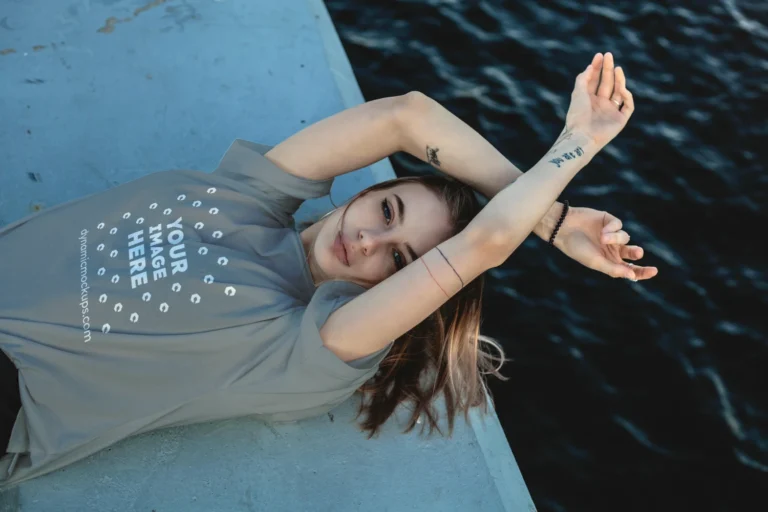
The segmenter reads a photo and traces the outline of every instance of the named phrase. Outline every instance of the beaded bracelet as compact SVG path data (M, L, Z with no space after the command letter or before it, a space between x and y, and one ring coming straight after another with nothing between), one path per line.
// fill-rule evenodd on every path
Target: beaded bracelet
M557 233L562 224L563 221L567 213L569 208L569 204L568 200L564 200L564 207L560 218L548 242L550 246L552 246Z

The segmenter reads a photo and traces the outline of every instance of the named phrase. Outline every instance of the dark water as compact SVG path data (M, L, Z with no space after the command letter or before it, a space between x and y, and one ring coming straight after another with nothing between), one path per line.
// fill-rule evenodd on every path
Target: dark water
M532 235L503 266L488 275L483 332L501 341L512 361L502 371L511 381L490 380L502 425L539 511L624 510L768 510L768 353L766 251L758 249L767 231L768 146L768 2L729 0L698 2L557 2L326 0L367 101L420 89L475 128L523 171L535 163L552 144L563 125L573 81L596 51L611 51L625 70L637 107L626 129L571 182L560 199L613 213L646 255L639 263L659 267L659 276L644 282L618 281L581 266ZM428 168L407 154L391 158L399 176L429 172Z

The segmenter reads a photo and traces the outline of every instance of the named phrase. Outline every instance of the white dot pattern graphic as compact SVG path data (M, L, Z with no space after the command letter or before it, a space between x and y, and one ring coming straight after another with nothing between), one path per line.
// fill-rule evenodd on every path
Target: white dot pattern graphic
M129 246L128 254L133 268L133 260L144 255L143 249L130 248L138 243L147 243L139 236L147 233L129 227L129 240L135 240ZM181 244L184 240L183 231L178 231L168 236L168 240L172 245ZM203 283L209 286L217 282L214 274L206 274L202 279ZM188 298L192 304L200 304L202 300L202 295L198 293L191 293ZM133 311L128 318L131 323L138 324L141 318L140 311ZM236 293L235 286L230 285L223 288L224 296L233 297ZM109 308L116 314L122 313L124 308L122 302L116 302ZM171 310L169 302L162 302L157 306L160 313L167 313ZM109 296L105 292L98 296L98 302L108 306ZM112 326L110 322L104 322L100 330L106 334L111 332ZM200 220L194 223L194 230L201 231L205 229L206 223ZM224 235L223 230L213 230L210 236L215 239L221 239ZM152 293L145 292L140 296L143 302L148 303L152 301ZM216 261L219 266L226 266L229 262L228 257L220 256ZM182 288L181 282L174 282L171 286L172 292L179 293ZM213 216L219 215L219 207L210 207L206 213ZM114 273L110 278L111 283L118 284L121 280L119 273ZM208 247L198 247L198 255L205 256L209 251ZM121 214L123 220L129 220L133 215L131 211L126 211ZM116 235L119 230L118 226L113 226L109 228L109 235ZM163 216L170 216L173 212L172 208L168 207L162 210ZM139 216L135 220L135 225L143 225L146 217ZM158 210L159 202L154 202L148 205L148 210ZM109 253L109 258L116 258L120 252L116 249L112 249ZM106 247L106 243L99 243L95 249L102 253ZM210 195L217 193L217 187L209 187L205 192ZM180 194L176 196L176 201L186 201L187 194ZM190 204L195 208L199 208L203 203L199 200L195 200ZM101 230L107 227L106 221L97 223L97 229ZM98 276L105 276L106 268L102 266L97 271ZM125 319L124 315L115 318ZM162 237L158 240L164 241ZM172 221L163 221L169 223Z

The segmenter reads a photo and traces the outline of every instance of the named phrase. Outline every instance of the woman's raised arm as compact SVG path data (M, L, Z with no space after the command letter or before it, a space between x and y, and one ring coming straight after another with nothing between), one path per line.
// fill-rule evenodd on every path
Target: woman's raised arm
M460 290L462 281L465 285L487 270L500 265L527 236L549 206L568 183L596 152L596 145L583 135L575 134L571 139L562 140L553 146L559 153L546 155L530 170L495 196L461 232L430 250L407 266L350 301L332 313L319 331L324 345L342 360L351 361L378 351L419 324ZM555 165L551 162L566 152L575 156Z
M393 96L370 101L341 111L318 121L285 139L263 155L288 173L312 180L325 180L368 166L401 150L401 132L398 123L398 111L408 105L405 96Z
M621 84L610 99L588 91L587 85L593 71L591 65L577 77L566 121L566 130L550 150L533 168L493 197L478 215L458 234L425 253L421 258L353 299L331 314L320 331L325 346L343 360L349 361L377 352L424 320L461 289L461 280L466 284L488 269L500 265L522 242L576 173L587 164L596 153L622 130L634 109L631 93Z
M438 103L419 92L413 91L402 95L377 99L344 110L310 125L276 145L264 156L287 172L307 179L320 180L335 177L370 165L399 151L404 151L432 165L442 172L471 186L489 199L524 174L477 132ZM543 239L549 238L561 212L562 203L554 202L532 231ZM440 147L423 144L427 141L439 141Z

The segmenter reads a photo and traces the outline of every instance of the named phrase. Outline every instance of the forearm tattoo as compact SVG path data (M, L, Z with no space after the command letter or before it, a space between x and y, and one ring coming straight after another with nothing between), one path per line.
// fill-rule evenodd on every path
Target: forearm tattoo
M441 165L439 159L438 161L437 153L439 150L439 148L431 148L428 146L426 147L428 163L432 164L438 167Z
M583 155L584 153L583 149L579 146L570 151L560 154L560 156L548 161L554 164L560 169L562 163L566 160L570 160L574 159Z

